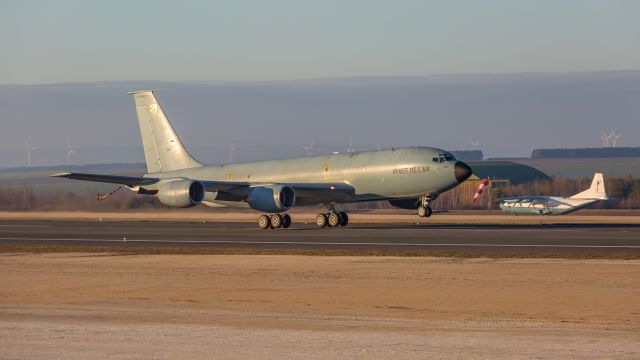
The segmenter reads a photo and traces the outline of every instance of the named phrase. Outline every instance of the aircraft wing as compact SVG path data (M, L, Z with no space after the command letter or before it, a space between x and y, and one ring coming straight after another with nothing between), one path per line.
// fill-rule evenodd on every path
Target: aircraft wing
M294 183L290 184L284 184L292 187L296 195L296 204L304 205L345 201L355 193L355 189L350 185L342 183Z
M296 196L296 204L307 204L326 203L336 201L344 200L354 194L355 189L351 186L343 183L273 183L251 182L206 181L201 181L204 185L207 191L227 192L236 195L247 196L252 187L278 185L283 185L291 187L294 191Z
M149 185L157 183L160 179L156 178L128 176L108 175L97 174L75 173L64 172L51 175L53 177L59 177L78 180L107 183L119 184L131 187L145 185Z
M250 182L214 181L203 181L192 179L202 182L207 192L226 192L242 196L246 196L252 187L275 185L285 185L293 188L299 203L307 203L328 202L342 200L349 197L355 192L352 186L342 183L272 183ZM51 175L53 177L58 177L78 180L117 184L124 185L129 187L153 185L165 179L150 177L127 176L64 172Z

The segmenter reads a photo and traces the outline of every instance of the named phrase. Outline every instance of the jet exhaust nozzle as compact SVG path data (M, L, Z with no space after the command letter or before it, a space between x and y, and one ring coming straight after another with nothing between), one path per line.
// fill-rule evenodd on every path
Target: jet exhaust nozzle
M466 164L463 162L459 161L455 163L454 168L454 173L456 180L460 183L464 182L467 179L471 176L473 172L471 168Z

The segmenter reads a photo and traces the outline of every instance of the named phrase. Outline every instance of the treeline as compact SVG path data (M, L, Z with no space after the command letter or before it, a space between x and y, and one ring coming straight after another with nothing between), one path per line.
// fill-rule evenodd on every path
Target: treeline
M472 204L471 200L480 181L467 181L456 188L439 196L435 206L439 209L497 209L496 199L504 197L532 195L561 196L571 196L589 188L593 178L574 179L557 178L546 180L539 180L517 185L501 184L497 183L491 184L489 188L483 192L476 204ZM605 178L605 186L608 196L611 200L595 204L590 208L629 209L640 209L640 178L630 176L623 178Z
M586 158L609 157L640 157L640 147L607 147L605 148L580 148L538 149L534 149L531 154L531 159L567 158Z
M16 187L0 187L0 211L101 211L143 209L164 208L153 196L138 195L127 190L120 191L110 196L106 199L102 201L97 201L95 193L88 193L77 194L73 192L61 191L37 191L32 186Z
M0 211L106 211L129 210L166 210L170 208L163 205L153 196L139 195L126 190L119 191L102 201L96 201L96 195L92 193L76 194L72 192L48 191L36 191L31 187L25 186L20 188L12 187L0 187ZM480 181L467 181L454 189L442 194L433 205L436 210L477 209L497 209L495 200L502 197L532 195L543 195L552 196L563 195L570 196L586 189L591 185L592 178L575 179L558 178L547 180L541 180L518 185L513 185L495 182L481 195L477 203L472 205L471 201ZM640 209L640 178L630 176L623 178L605 178L607 194L612 200L595 204L592 208ZM346 204L344 209L362 209L393 208L387 201ZM200 206L194 209L208 211L208 207Z

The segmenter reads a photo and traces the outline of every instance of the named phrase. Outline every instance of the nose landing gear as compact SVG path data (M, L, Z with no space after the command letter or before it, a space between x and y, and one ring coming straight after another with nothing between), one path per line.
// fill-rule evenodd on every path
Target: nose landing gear
M432 214L432 208L429 206L420 206L417 211L419 217L430 217Z
M419 200L421 205L418 207L417 212L419 217L430 217L432 214L432 209L429 204L432 201L436 199L428 196L429 195L423 195Z

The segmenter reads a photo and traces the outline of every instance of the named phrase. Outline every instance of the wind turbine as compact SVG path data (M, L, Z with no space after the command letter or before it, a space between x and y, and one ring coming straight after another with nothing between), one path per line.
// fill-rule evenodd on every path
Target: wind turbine
M75 149L74 151L69 141L68 140L66 144L67 148L67 157L66 164L69 165L71 164L71 158L73 154L77 154L76 153Z
M610 147L610 142L609 144L610 136L603 132L604 133L601 133L600 137L602 141L602 147Z
M302 145L307 155L307 156L311 156L311 150L315 143L315 141L308 145Z
M616 134L614 130L611 130L611 134L609 135L612 140L611 145L612 147L616 147L617 145L617 140L620 139L621 135L622 134Z
M356 151L353 149L352 142L352 138L353 137L349 136L349 140L347 152L350 153Z
M31 145L28 140L25 140L25 145L27 153L27 166L30 167L32 166L31 156L31 152L37 149L37 147Z
M229 145L229 162L230 164L234 162L234 154L236 147L236 145Z

